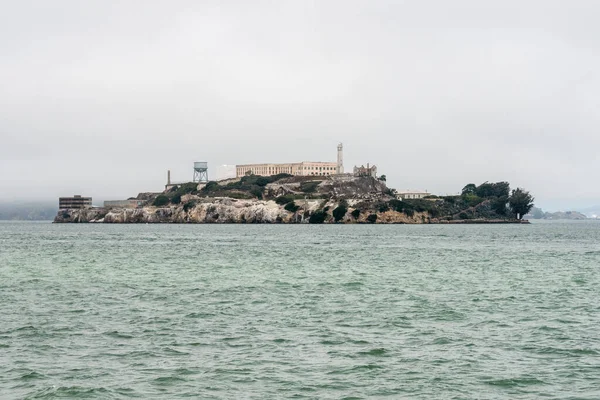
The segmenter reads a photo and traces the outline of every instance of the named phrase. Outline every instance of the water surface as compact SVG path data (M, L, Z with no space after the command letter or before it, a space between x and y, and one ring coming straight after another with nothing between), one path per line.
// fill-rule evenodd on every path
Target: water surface
M104 398L212 398L216 399L317 398L506 399L511 398L600 399L600 224L596 222L561 222L520 225L323 226L259 225L93 225L0 222L0 399Z

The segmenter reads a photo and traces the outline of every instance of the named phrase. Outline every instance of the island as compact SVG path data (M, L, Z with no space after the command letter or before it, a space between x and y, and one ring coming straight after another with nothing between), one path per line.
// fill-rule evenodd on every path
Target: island
M523 223L522 217L533 207L533 197L526 191L519 188L511 191L508 182L473 184L466 185L460 194L452 196L427 195L419 198L407 198L386 186L385 177L359 176L348 174L324 176L295 176L288 174L262 176L250 174L242 177L204 183L193 182L170 185L161 193L141 193L123 203L100 207L61 208L54 219L54 223L252 223L321 224L325 223L356 224L429 224L502 223Z

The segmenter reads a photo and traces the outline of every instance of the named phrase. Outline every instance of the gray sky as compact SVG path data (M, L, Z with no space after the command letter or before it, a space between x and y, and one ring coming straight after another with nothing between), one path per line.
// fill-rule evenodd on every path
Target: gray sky
M375 163L395 189L424 189L441 194L458 192L466 183L503 180L530 190L543 208L577 207L599 203L600 94L600 1L484 1L480 0L358 1L91 1L0 1L0 200L49 199L79 193L101 199L124 198L142 191L160 191L166 180L166 169L171 169L174 180L191 180L193 161L207 160L212 168L220 164L335 160L337 142L344 142L346 170L357 164Z

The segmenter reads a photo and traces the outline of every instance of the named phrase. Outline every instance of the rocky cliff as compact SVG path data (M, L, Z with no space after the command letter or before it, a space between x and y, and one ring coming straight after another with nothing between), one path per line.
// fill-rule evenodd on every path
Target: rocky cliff
M189 183L169 188L162 193L140 194L137 199L146 201L145 206L138 208L100 208L59 210L54 222L59 223L377 223L390 224L519 222L514 219L496 214L491 206L491 200L484 200L475 206L455 197L398 201L382 181L371 177L353 177L348 175L331 177L294 177L286 175L271 177L249 176L223 183L211 182L205 185Z
M190 203L160 207L149 206L133 209L117 208L113 209L101 208L60 210L54 221L58 223L230 223L309 223L311 215L320 212L325 213L323 223L331 223L336 222L332 212L339 206L339 202L308 199L297 202L299 209L294 212L286 210L284 205L280 205L271 200L251 200L224 198L206 199L191 206L185 206ZM345 214L338 222L345 223L365 223L369 222L386 223L418 223L429 222L425 213L416 213L410 217L403 213L394 211L376 212L362 212L355 217L351 213L356 209L349 207ZM375 221L373 216L368 220L370 215L378 215Z

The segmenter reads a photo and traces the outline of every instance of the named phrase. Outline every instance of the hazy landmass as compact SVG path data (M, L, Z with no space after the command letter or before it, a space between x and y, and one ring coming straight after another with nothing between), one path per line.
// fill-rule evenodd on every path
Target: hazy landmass
M27 220L31 221L40 220L52 220L56 214L58 208L57 203L41 202L4 202L0 204L0 220Z
M590 207L579 209L580 212L584 214L589 218L599 218L600 216L600 205L596 205Z
M526 217L532 219L557 220L584 220L588 218L585 214L577 211L565 211L549 212L545 212L540 208L534 207L531 211Z

